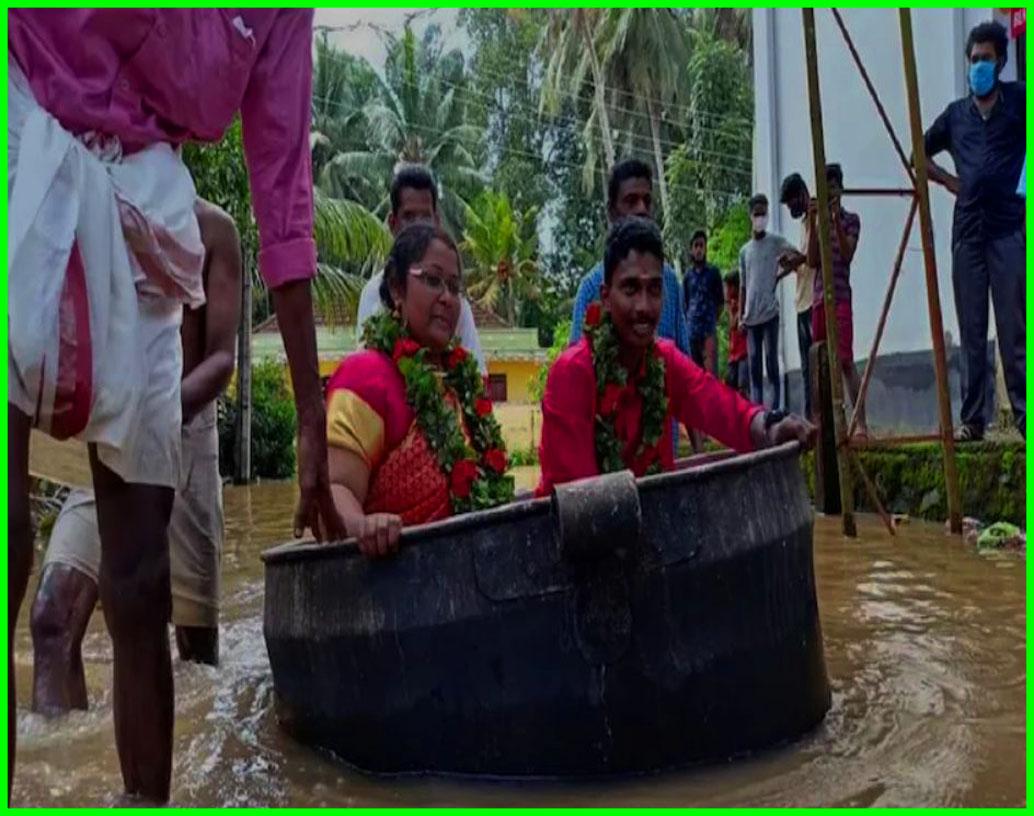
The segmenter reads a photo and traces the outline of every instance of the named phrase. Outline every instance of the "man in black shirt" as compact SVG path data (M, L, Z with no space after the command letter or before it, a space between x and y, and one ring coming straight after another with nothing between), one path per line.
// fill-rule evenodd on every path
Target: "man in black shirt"
M1025 437L1025 200L1016 192L1025 158L1025 84L998 79L1007 59L1007 34L999 23L989 22L976 26L969 34L966 48L971 94L950 104L925 134L925 148L928 159L947 150L953 159L957 176L930 162L929 177L956 195L952 235L953 287L963 353L960 441L979 440L984 432L988 368L987 364L988 296L990 290L1008 394L1018 428Z

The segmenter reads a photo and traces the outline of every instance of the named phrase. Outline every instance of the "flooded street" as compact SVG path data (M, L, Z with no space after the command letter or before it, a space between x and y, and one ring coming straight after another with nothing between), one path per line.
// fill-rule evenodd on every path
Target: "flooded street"
M956 805L1020 806L1024 804L1025 734L1025 561L1012 554L981 556L942 534L940 526L912 523L891 540L876 519L861 517L858 541L842 539L837 518L816 520L816 570L827 664L833 690L833 708L815 731L796 743L723 765L606 784L483 784L425 779L384 781L368 778L286 737L275 722L271 679L262 632L262 550L285 539L293 503L294 485L267 484L226 490L227 543L224 558L220 668L175 663L177 712L172 803L179 806L348 805L769 805L773 806ZM95 614L83 648L92 710L52 721L29 713L32 656L25 605L18 627L19 757L13 805L101 805L113 803L121 788L111 722L111 649L100 614Z

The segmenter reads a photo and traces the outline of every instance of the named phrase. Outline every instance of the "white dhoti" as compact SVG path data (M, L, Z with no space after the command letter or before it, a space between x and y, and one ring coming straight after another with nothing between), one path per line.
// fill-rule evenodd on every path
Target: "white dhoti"
M18 66L9 60L8 101L8 272L9 370L8 401L32 419L34 426L58 438L76 437L95 444L101 461L128 482L175 487L179 479L181 346L179 333L184 303L194 308L204 303L201 275L204 252L194 211L195 187L176 150L159 143L124 158L117 140L86 134L77 138L37 104Z
M214 401L182 428L182 461L169 527L172 603L172 621L176 626L217 627L219 611L220 565L224 530L221 480L218 469L218 436L216 420L216 406ZM69 495L54 525L43 563L43 569L52 564L70 566L98 583L101 560L101 547L94 494L85 490L75 490Z

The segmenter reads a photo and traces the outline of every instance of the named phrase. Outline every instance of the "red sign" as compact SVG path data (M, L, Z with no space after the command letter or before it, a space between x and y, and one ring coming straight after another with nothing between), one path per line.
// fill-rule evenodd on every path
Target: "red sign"
M1011 33L1013 40L1025 34L1025 24L1026 8L1010 9L1011 25Z

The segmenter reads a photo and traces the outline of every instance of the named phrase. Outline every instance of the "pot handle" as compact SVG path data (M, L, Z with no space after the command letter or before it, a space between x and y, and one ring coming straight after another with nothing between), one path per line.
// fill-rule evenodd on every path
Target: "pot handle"
M635 477L629 469L555 486L552 497L552 514L554 535L562 557L571 562L593 561L608 555L626 556L630 549L638 546L641 532L641 509Z

